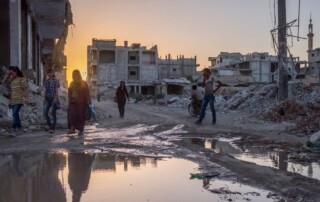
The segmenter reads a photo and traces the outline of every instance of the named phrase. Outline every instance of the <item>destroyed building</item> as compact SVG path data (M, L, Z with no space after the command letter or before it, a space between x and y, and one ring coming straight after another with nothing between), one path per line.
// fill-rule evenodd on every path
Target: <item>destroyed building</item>
M123 46L118 46L115 39L111 40L103 40L93 39L92 44L87 47L87 80L89 84L92 96L95 96L101 92L109 86L118 86L120 81L125 81L131 93L154 94L154 87L155 83L158 78L158 51L157 46L153 46L150 50L138 43L134 43L129 46L127 41L125 41Z
M260 53L256 52L249 54L243 55L240 53L234 53L222 52L216 57L209 57L209 60L211 63L210 69L219 79L225 83L234 84L256 82L273 82L278 80L278 57L270 55L267 53ZM287 67L287 71L290 78L295 78L297 75L297 69L299 69L299 58L294 58L288 57Z
M163 59L159 58L159 64L158 62L159 68L159 79L169 79L186 78L191 77L196 74L196 70L199 65L198 63L197 65L197 57L191 58L186 58L182 55L178 56L177 59L173 59L169 53L167 56L166 54L165 59Z
M34 84L41 85L45 72L46 68L53 68L58 71L62 70L66 65L66 57L64 54L64 47L68 33L68 26L72 24L72 14L69 0L17 0L13 1L9 0L2 0L0 3L0 25L1 29L0 36L0 66L4 67L15 66L21 67L21 69L29 79L34 81Z
M66 71L65 67L67 61L64 53L64 49L68 32L68 26L73 24L71 6L69 0L0 0L0 26L1 30L0 35L0 79L2 79L6 70L10 66L18 66L22 71L29 82L30 99L37 105L33 107L24 107L21 111L21 120L31 128L37 127L31 124L42 122L43 97L39 93L44 80L47 68L53 68L57 73L56 75L59 79L62 85L66 87ZM8 109L9 95L7 85L0 85L0 117L10 117L11 114ZM1 123L5 123L3 119Z
M191 77L196 74L196 68L198 65L196 62L196 58L184 58L184 56L179 56L176 60L171 58L170 54L164 59L158 58L158 49L156 45L149 49L138 43L134 43L129 46L127 41L125 41L123 46L116 45L116 39L106 40L92 39L92 45L87 46L87 80L89 84L92 96L105 95L111 92L110 87L111 89L118 85L121 80L125 81L131 94L154 95L158 93L165 94L182 94L186 83L189 83L184 80L182 82L176 79Z

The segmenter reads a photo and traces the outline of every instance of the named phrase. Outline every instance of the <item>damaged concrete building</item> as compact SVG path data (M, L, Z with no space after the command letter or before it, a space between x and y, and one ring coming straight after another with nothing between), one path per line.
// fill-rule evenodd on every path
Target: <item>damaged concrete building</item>
M123 46L117 46L115 39L111 40L104 40L92 39L92 45L87 46L87 80L89 84L92 96L95 96L111 86L118 86L120 81L125 81L131 93L154 94L154 87L158 77L158 51L157 46L153 46L152 48L148 49L144 46L138 43L134 43L129 46L127 41L124 42Z
M220 80L224 81L225 83L234 84L256 82L272 82L278 80L278 57L270 55L267 53L259 53L255 52L250 54L243 55L240 53L234 53L222 52L216 57L208 57L211 64L210 68L214 75L218 76ZM299 68L299 58L288 58L287 69L288 74L290 78L295 78L297 75L297 68Z
M65 74L66 58L64 54L64 48L68 31L68 26L72 24L72 12L69 0L2 0L0 3L0 25L1 29L0 36L0 67L19 66L27 77L37 85L41 85L43 80L44 75L47 68L53 68L58 71L62 71L62 75ZM61 79L65 80L65 77L61 76Z
M167 56L166 54L165 59L163 59L159 58L159 79L169 79L186 78L191 77L196 74L196 70L199 65L198 63L197 65L197 57L191 58L186 58L182 55L178 56L177 59L173 59L169 53Z
M184 58L184 56L179 56L176 60L172 59L170 55L164 59L158 58L158 49L156 45L149 49L138 43L134 43L129 46L126 40L122 46L117 45L115 39L109 40L92 39L92 45L87 46L87 80L89 84L92 96L97 96L101 94L108 94L108 89L118 85L121 80L125 81L129 89L130 93L134 94L151 95L156 95L157 93L170 94L182 94L186 79L181 82L181 78L191 77L196 74L196 66L197 68L196 58ZM179 82L175 79L180 79Z
M34 110L30 107L21 110L21 116L23 120L28 122L29 126L39 120L43 120L42 115L42 102L43 97L39 95L40 90L48 68L53 68L58 72L56 75L59 79L62 85L66 86L66 57L64 54L64 49L68 32L68 26L72 24L72 13L69 0L0 0L0 26L1 30L0 35L0 79L2 79L6 70L10 66L17 66L23 71L24 75L28 80L29 86L29 90L34 93L29 98L35 103L37 103L38 110ZM11 114L8 109L9 90L7 85L4 84L0 86L0 117L10 117Z

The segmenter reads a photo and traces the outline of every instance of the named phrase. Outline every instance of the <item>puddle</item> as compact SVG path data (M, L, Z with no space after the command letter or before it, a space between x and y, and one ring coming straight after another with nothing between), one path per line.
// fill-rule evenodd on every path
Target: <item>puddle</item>
M27 201L40 202L45 201L64 202L79 201L83 202L96 201L131 201L135 202L140 201L172 202L181 201L234 201L276 201L267 197L269 192L233 182L223 181L216 178L206 179L190 179L190 173L199 173L198 165L192 162L186 160L173 158L159 159L146 157L126 156L97 153L51 153L47 154L22 154L4 155L0 156L0 191L1 189L0 202L22 202Z
M229 154L240 160L254 163L258 165L271 167L276 168L281 170L296 173L308 177L320 180L320 163L311 163L308 165L303 165L296 163L288 162L288 154L284 152L272 151L264 150L260 148L254 148L250 150L245 150L239 147L232 143L232 142L240 138L226 139L227 138L212 139L208 139L192 138L190 140L192 144L195 144L211 150L217 153Z

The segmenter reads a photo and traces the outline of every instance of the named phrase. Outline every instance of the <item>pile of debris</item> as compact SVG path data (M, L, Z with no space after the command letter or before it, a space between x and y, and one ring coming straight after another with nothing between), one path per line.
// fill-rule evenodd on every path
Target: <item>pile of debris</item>
M20 118L25 132L38 131L44 129L46 126L46 121L43 114L44 104L44 97L42 94L42 89L31 82L29 82L29 96L31 104L25 105L21 108L20 113ZM7 129L7 130L11 128L12 120L12 110L8 108L9 100L7 96L7 91L6 87L0 85L1 86L0 91L0 115L1 123L0 128L3 130ZM59 100L61 104L61 109L57 111L57 115L58 119L57 128L62 127L66 128L67 122L67 114L66 116L67 109L66 90L61 90L60 93Z
M237 91L233 91L234 95L224 96L226 95L221 95L216 97L216 104L217 108L221 111L234 110L238 110L245 111L251 114L259 115L267 109L273 107L276 103L277 86L274 84L263 85L261 84L257 84L249 87L242 87L237 89Z
M254 84L248 87L237 88L238 91L234 91L234 95L225 96L221 95L216 96L215 104L216 103L217 110L226 112L230 110L234 110L243 111L255 117L268 121L277 122L286 121L295 123L296 127L291 130L301 132L308 130L315 131L320 130L320 84L311 84L306 86L302 83L289 83L289 99L279 103L277 102L278 87L274 82L269 84Z
M266 120L274 122L289 121L295 121L301 116L306 116L306 114L304 110L302 105L299 104L293 100L289 99L286 99L274 107L268 110L263 114L263 118Z
M289 86L289 99L282 102L273 108L269 110L265 113L263 117L267 120L274 121L278 121L281 116L284 120L296 123L296 128L295 126L291 131L298 132L316 131L320 129L320 124L319 126L320 120L319 116L320 114L320 100L319 96L320 88L319 84L311 84L306 86L301 83L291 83ZM281 110L284 115L280 114Z

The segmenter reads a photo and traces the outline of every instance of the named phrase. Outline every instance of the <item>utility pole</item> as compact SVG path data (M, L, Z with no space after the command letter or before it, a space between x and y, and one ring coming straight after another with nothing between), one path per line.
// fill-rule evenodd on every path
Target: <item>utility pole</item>
M287 59L287 42L286 33L287 29L286 24L286 0L278 0L278 47L278 65L279 69L278 94L278 101L280 102L288 98L288 77L286 69Z

